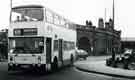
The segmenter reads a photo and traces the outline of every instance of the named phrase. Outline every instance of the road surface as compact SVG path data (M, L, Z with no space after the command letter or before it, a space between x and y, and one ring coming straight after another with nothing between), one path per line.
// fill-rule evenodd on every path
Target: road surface
M66 67L61 70L60 71L47 74L40 74L32 72L26 72L28 71L24 72L26 71L20 72L8 72L8 79L6 80L130 80L132 79L127 79L114 77L102 75L90 73L80 71L73 67Z
M78 70L74 67L66 67L57 72L55 72L47 74L40 74L32 72L26 71L7 71L7 63L0 63L0 80L132 80L134 79L121 78L109 76L97 74L84 72ZM97 58L96 60L101 60ZM91 57L90 61L92 59ZM95 59L94 57L93 59Z

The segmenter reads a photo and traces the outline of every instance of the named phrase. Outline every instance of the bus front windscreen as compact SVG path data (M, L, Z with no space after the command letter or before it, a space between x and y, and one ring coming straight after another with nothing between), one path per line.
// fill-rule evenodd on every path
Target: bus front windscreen
M32 54L30 53L34 54L43 53L44 49L44 39L42 38L10 38L9 41L9 51L10 53L21 54Z
M43 21L44 16L43 15L43 8L34 8L30 7L32 8L27 7L29 8L25 7L21 7L17 8L13 8L11 14L11 22L19 22L32 21Z

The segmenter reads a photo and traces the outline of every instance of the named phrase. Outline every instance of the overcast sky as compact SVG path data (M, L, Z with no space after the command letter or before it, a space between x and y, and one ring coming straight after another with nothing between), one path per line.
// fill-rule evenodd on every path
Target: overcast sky
M91 20L93 23L93 25L97 26L98 20L100 18L105 18L105 7L106 9L106 20L107 22L109 18L112 17L112 4L113 0L13 0L13 6L19 5L22 4L31 4L29 3L36 4L40 4L44 5L49 8L61 15L66 16L64 17L69 19L69 20L79 24L85 24L86 19L87 20ZM135 0L115 0L115 29L120 30L122 30L122 37L135 37L135 24L134 20L135 16L135 9L134 11L135 5ZM0 4L0 29L7 28L9 24L10 5L10 0L2 0Z

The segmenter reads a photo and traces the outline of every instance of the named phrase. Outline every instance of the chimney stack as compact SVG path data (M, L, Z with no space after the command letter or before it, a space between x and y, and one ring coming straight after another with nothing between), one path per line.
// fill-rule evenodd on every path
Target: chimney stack
M104 22L103 18L99 18L98 25L99 28L104 28Z

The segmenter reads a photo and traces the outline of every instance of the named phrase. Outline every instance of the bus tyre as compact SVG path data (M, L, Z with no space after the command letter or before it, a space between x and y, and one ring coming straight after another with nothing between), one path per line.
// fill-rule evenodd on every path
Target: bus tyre
M70 65L73 66L74 62L74 58L72 54L70 58Z
M58 63L57 58L54 58L54 60L51 66L52 70L52 71L56 71L58 68Z

